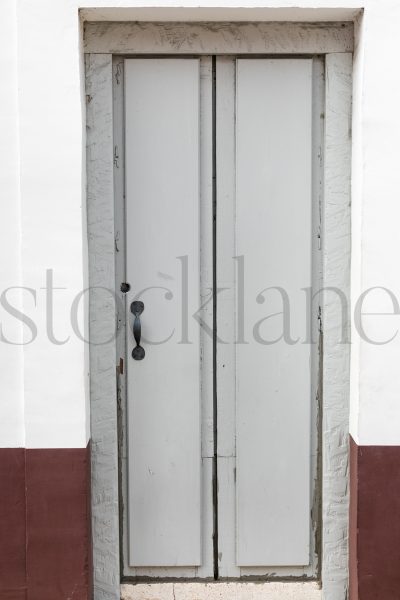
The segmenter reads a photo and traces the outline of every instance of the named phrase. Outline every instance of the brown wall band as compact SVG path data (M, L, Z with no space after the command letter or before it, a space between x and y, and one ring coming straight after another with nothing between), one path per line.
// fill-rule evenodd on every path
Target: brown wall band
M90 446L85 449L0 449L0 599L5 600L65 600L72 597L76 600L91 600L91 560L90 503Z
M351 485L350 536L350 600L399 600L400 596L400 446L358 446L351 439Z
M25 552L26 542L26 527L25 480L25 450L20 448L8 449L0 449L0 599L5 600L22 600L26 598L26 556Z

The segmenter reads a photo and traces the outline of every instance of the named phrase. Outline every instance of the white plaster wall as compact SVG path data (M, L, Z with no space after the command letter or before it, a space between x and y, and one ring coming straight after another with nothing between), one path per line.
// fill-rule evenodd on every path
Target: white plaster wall
M363 290L375 286L384 286L391 290L400 298L400 272L399 268L400 238L398 227L400 212L399 196L400 184L400 112L400 79L395 72L399 48L400 2L382 0L368 3L364 19L362 36L364 57L362 71L362 88L358 82L358 122L354 157L355 195L353 238L358 247L354 260L353 299L358 295L357 283ZM358 378L358 395L357 420L352 419L352 431L360 444L373 445L400 445L400 371L399 367L400 347L400 332L391 343L379 346L364 342L360 343L358 361L355 354L356 374ZM399 316L370 316L365 318L366 332L375 339L382 340L389 339L399 327ZM373 313L393 313L392 304L385 293L371 295L365 306L365 311ZM353 389L352 402L357 402L357 392Z
M362 292L372 287L381 286L388 288L400 299L400 272L398 266L400 239L397 229L400 213L398 193L400 183L399 158L400 118L398 108L400 101L400 79L395 74L396 56L399 52L398 31L400 23L400 3L393 1L367 1L363 18L358 20L356 27L356 45L354 65L352 197L352 301L353 307ZM396 336L390 343L379 345L369 343L360 338L353 323L350 431L359 445L400 445L400 372L399 368L400 334L395 335L400 325L400 317L395 314L392 302L386 293L382 291L369 294L363 306L363 312L372 313L362 319L366 333L371 339L384 341Z
M30 447L77 447L86 445L88 434L87 389L87 363L84 346L72 333L68 316L72 299L86 283L85 240L83 236L84 138L82 132L83 106L79 8L84 8L91 18L106 19L169 18L165 8L175 8L171 18L191 18L188 9L201 6L194 18L332 20L353 17L357 8L365 6L355 64L355 103L353 157L353 264L352 281L353 301L364 288L379 285L389 287L400 299L400 237L397 230L399 221L400 159L400 78L398 74L400 3L396 0L340 0L303 0L274 0L174 1L92 0L81 3L76 0L3 0L0 25L2 78L0 91L1 139L1 241L2 247L1 288L22 283L37 290L37 308L28 292L23 294L25 310L38 322L39 334L35 342L22 348L0 345L1 370L0 445L26 445ZM351 404L351 433L360 444L400 444L400 333L392 343L380 347L353 339ZM68 343L56 346L48 341L45 330L44 291L46 267L54 269L55 285L68 289L56 292L55 332L59 339L71 336ZM399 317L370 317L365 320L370 335L386 337L397 329ZM392 307L383 293L368 300L369 312L388 312ZM3 329L18 339L22 329L15 319L7 319L0 307ZM90 11L96 7L103 7L102 11Z
M26 447L81 447L86 445L86 408L84 344L71 332L69 312L73 298L85 285L84 261L85 243L82 233L82 203L83 153L80 52L80 33L77 9L71 2L59 2L19 0L17 17L20 149L20 177L22 208L22 265L24 285L37 290L37 307L28 297L24 309L37 321L38 337L32 344L24 346L24 390ZM54 331L58 340L70 339L64 344L51 343L46 333L46 309L44 288L46 271L49 267L54 270L54 285L66 289L55 291Z
M352 310L354 302L361 290L361 248L362 208L363 163L362 140L363 127L362 120L364 52L364 16L356 18L355 27L355 42L353 64L353 106L352 129L353 142L352 161L352 206L351 217L352 221L351 274L351 297ZM351 337L352 341L350 359L351 364L350 373L350 431L354 439L358 442L359 380L359 368L360 342L358 334L354 326L354 319L352 319Z
M2 77L0 88L0 284L0 293L10 287L19 286L21 282L21 237L20 214L19 170L18 115L17 90L17 42L16 9L14 0L5 0L1 6L0 33L0 70ZM0 447L23 447L25 442L24 431L23 396L23 367L22 324L2 310L1 314L0 359ZM8 301L21 310L21 293L17 290L7 293Z

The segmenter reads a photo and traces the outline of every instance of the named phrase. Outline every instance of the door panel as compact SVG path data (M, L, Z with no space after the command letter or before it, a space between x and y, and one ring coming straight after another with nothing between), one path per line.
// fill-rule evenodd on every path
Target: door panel
M310 564L311 510L311 441L316 434L314 422L311 429L311 411L315 362L307 330L310 320L302 288L313 288L313 160L319 150L313 146L312 108L313 104L313 61L308 59L234 59L222 57L217 59L217 278L220 289L217 305L218 335L222 342L217 347L218 391L219 567L221 577L260 575L283 568L282 574L290 575Z
M197 324L185 316L198 310L200 296L200 168L199 107L200 80L198 59L130 59L125 61L126 180L126 211L127 279L131 284L127 306L136 298L144 302L145 308L141 316L142 340L147 355L139 362L129 356L134 344L131 328L128 336L128 365L129 543L131 566L172 566L199 565L201 561L201 458L200 355L200 334ZM127 315L132 324L132 315Z
M236 157L236 252L244 261L244 343L238 343L236 356L237 452L237 561L239 566L278 565L304 565L309 563L310 515L310 440L311 364L310 345L294 341L305 338L306 319L303 288L311 287L312 173L311 169L312 129L312 60L252 60L240 59L237 63ZM286 325L285 339L279 339Z

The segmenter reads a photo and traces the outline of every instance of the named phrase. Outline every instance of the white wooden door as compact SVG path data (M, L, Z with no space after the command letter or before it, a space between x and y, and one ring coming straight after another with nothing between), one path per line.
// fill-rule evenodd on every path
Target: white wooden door
M317 424L313 421L316 361L308 330L314 327L304 290L313 290L315 269L314 161L317 151L313 129L315 106L315 71L313 59L205 58L134 58L125 60L126 279L132 287L126 296L129 326L127 338L128 481L129 565L134 575L196 577L262 575L280 571L285 575L312 574L311 514L314 479L312 451ZM140 319L142 359L132 332L137 301L143 302L145 310L136 316L136 330Z
M207 239L207 223L201 228L201 210L208 212L208 186L201 184L202 173L207 170L207 157L201 160L208 138L200 140L200 126L206 119L211 97L207 90L209 60L202 66L199 59L128 59L125 64L126 190L126 261L127 279L132 285L127 304L129 312L134 299L142 301L145 307L141 317L142 344L146 353L144 360L134 360L130 353L135 344L131 333L128 338L128 409L130 564L135 567L166 567L201 566L203 561L201 531L206 512L202 507L202 457L208 454L206 431L201 445L202 417L207 411L209 401L206 376L202 376L201 353L208 353L198 323L191 317L200 307L201 289L207 286L207 267L212 248L208 241L200 260L201 234ZM203 465L206 489L211 485L208 465ZM206 83L200 84L200 68Z
M310 564L311 472L311 420L313 356L307 333L308 323L304 289L312 286L313 205L312 142L313 61L309 59L244 59L218 58L217 63L217 259L218 284L229 291L219 296L217 321L219 337L226 343L217 347L218 399L218 469L220 480L219 519L220 575L225 577L275 572L277 567L301 567Z

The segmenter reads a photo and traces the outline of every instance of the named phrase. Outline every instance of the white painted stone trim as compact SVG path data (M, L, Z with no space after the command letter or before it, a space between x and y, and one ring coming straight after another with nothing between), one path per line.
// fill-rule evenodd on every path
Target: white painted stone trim
M348 530L349 508L348 502L349 428L350 348L350 323L348 311L344 316L344 328L347 335L347 343L341 344L342 320L338 314L340 307L335 293L327 291L323 296L322 315L323 343L323 408L322 431L323 442L322 455L322 578L325 600L343 600L347 599L348 573ZM323 288L335 287L342 291L350 303L351 208L350 204L351 166L351 113L352 91L352 54L328 54L326 58L325 75L325 111L324 194L322 228L323 272Z
M324 600L345 600L347 595L348 459L348 388L349 384L348 347L338 346L335 340L341 329L341 321L330 299L326 298L323 308L323 319L325 360L323 367L324 412L327 404L323 422L323 512L324 518L322 546L322 575ZM95 600L115 600L119 599L118 459L115 369L116 355L114 342L102 347L92 347L91 367L92 395L92 427L93 461ZM348 293L350 274L350 142L352 57L350 53L327 54L326 93L325 184L325 216L323 236L324 268L324 285L336 286ZM113 221L114 217L112 131L112 53L97 56L89 54L88 73L88 184L90 263L91 285L103 285L111 289L115 282ZM91 316L91 332L110 331L114 323L115 311L107 309L92 294ZM276 584L270 581L265 588L269 592Z
M86 56L87 141L87 187L90 301L89 311L90 347L92 482L92 523L94 590L96 600L119 600L119 533L118 438L116 385L115 304L111 296L100 289L115 290L114 228L113 149L112 58L110 54ZM110 339L108 343L96 343Z
M318 583L312 582L289 583L287 582L273 583L214 582L210 583L177 583L125 584L121 586L121 600L322 600L322 592Z
M323 25L317 24L278 23L156 23L134 22L136 23L86 23L84 49L88 53L137 54L253 54L323 54L331 52L351 52L353 48L353 23L348 23Z

